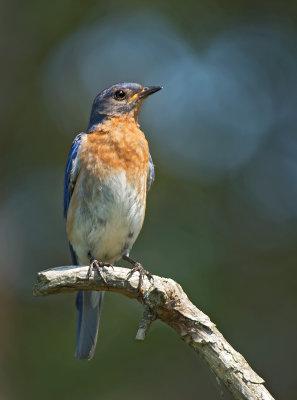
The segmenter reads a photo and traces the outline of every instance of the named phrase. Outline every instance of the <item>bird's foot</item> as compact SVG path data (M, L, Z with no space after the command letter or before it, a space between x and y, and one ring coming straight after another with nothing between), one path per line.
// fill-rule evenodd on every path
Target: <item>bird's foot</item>
M143 267L140 263L135 261L129 257L127 256L123 256L122 258L130 263L134 266L129 272L127 276L129 278L128 279L136 272L140 273L139 274L139 278L138 291L140 291L143 283L143 279L145 275L147 277L149 281L153 280L153 277L151 273L143 268Z
M111 264L102 262L97 260L92 257L90 257L90 266L87 274L87 278L89 279L91 275L93 270L97 271L98 274L108 288L108 285L105 278L103 274L103 268L106 267L113 267Z
M147 277L149 281L153 280L153 277L151 273L143 268L143 267L140 263L136 262L136 264L131 270L128 274L129 277L133 275L135 272L139 272L139 278L138 291L140 291L143 283L143 279L145 275Z

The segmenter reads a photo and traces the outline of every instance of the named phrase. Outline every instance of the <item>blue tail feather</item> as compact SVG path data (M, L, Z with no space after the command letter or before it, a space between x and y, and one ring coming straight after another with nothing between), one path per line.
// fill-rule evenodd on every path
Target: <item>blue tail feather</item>
M78 359L90 359L93 357L96 345L98 335L99 323L103 300L104 292L90 291L79 291L77 295L76 304L78 311L78 320L77 329L76 348L75 357Z
M76 347L75 357L78 359L90 359L93 357L96 345L98 335L99 323L103 300L104 292L92 291L79 291L76 298L76 305L78 312ZM69 244L73 265L78 265L78 259L70 243Z

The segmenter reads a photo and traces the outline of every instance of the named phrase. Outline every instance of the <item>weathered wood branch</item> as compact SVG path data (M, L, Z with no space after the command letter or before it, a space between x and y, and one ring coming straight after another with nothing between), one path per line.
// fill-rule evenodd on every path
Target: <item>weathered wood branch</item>
M274 399L264 386L264 381L255 373L241 354L234 350L206 315L191 303L179 284L171 279L154 276L151 282L145 278L140 292L138 292L139 274L136 273L129 277L129 269L117 267L104 268L104 273L108 287L108 289L96 272L87 280L88 267L79 267L69 266L49 269L38 273L37 277L38 281L34 289L34 295L38 296L66 292L73 292L79 290L94 290L116 292L137 300L144 305L145 310L136 335L136 340L144 340L152 322L158 318L173 328L185 342L203 357L219 379L223 382L233 395L235 399L264 400Z

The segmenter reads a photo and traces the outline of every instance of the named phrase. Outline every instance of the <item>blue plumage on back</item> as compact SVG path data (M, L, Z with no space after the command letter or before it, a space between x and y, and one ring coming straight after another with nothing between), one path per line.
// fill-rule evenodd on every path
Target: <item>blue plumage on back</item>
M77 177L78 167L76 169L75 174L73 170L74 162L78 160L77 159L78 154L82 136L84 134L80 133L76 137L73 142L69 152L68 158L65 171L64 184L64 217L67 218L67 214L72 193L74 188L76 177Z

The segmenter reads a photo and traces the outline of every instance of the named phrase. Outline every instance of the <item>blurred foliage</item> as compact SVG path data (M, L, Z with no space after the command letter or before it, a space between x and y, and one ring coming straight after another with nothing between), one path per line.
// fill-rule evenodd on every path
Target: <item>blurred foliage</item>
M297 323L296 266L297 213L296 52L297 2L213 1L110 1L14 1L1 4L1 73L0 114L2 129L0 152L2 190L0 197L0 343L0 399L60 398L149 399L153 398L172 399L188 398L217 399L224 392L206 366L165 326L157 321L143 345L134 340L142 309L136 303L115 294L106 296L95 359L87 363L74 360L76 317L73 295L34 299L31 292L36 272L46 267L70 264L62 210L62 186L65 161L72 138L86 127L93 96L107 85L123 80L165 85L161 95L149 99L141 117L142 128L147 134L156 168L156 181L149 195L145 225L133 249L133 257L138 259L154 273L177 280L195 304L210 316L233 346L245 356L252 366L267 382L267 386L277 398L295 399L297 387L295 371Z

